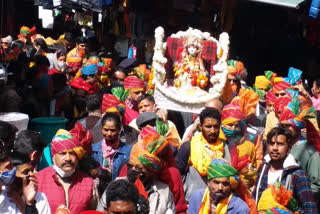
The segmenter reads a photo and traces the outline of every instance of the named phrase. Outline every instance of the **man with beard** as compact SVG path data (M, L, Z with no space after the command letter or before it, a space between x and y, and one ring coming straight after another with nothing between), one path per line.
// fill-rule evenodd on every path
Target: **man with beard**
M208 168L208 174L207 176L208 180L206 189L200 189L193 192L191 196L188 210L188 214L206 213L205 214L215 213L242 214L249 214L249 208L247 204L241 199L233 194L233 191L235 187L234 182L236 179L237 174L237 170L230 165L223 159L214 159L210 164Z
M145 94L145 85L144 81L134 76L129 76L124 79L124 89L129 90L130 90L129 94L126 100L125 101L126 109L124 117L124 125L129 125L129 124L132 120L137 118L139 117L139 113L137 103L138 99L144 94Z
M84 173L80 171L77 167L79 160L81 160L85 152L79 141L74 138L67 130L60 129L53 138L52 143L52 148L51 152L52 154L53 166L47 168L37 173L39 191L43 192L47 196L52 214L61 205L65 205L73 213L79 213L85 210L94 210L96 207L98 196L97 190L94 185L93 179Z
M185 176L185 180L184 184L185 188L186 197L187 201L194 190L206 187L207 179L208 167L210 163L213 159L220 158L225 158L226 160L230 160L230 155L228 147L226 143L219 138L219 134L221 121L221 116L220 112L216 109L212 108L205 108L200 114L200 123L199 127L200 131L199 133L192 137L191 141L189 141L181 145L176 157L177 166L182 176Z
M278 127L271 129L267 136L267 151L268 153L265 157L265 162L262 167L262 169L259 173L256 182L256 190L254 191L256 202L259 203L264 191L268 189L268 185L273 185L279 182L287 188L285 189L292 191L294 197L297 202L297 211L300 213L318 213L317 206L314 200L310 184L309 179L305 173L300 167L294 158L290 153L293 144L291 132L286 128L281 127Z

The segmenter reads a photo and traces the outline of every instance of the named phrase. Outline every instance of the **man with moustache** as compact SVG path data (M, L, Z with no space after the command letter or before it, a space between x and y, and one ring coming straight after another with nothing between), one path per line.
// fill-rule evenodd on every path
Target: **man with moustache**
M221 121L221 114L217 109L213 108L205 108L200 114L200 124L199 126L200 132L192 137L191 141L184 143L180 148L177 154L176 158L177 166L182 176L185 177L184 183L186 198L188 200L192 192L197 189L206 188L207 186L207 179L208 167L210 163L213 159L219 158L223 158L230 161L230 155L228 147L224 141L219 138L220 127Z
M228 162L222 159L214 159L210 164L208 168L208 176L207 174L208 181L207 183L208 185L206 189L200 189L193 192L190 201L188 210L188 214L207 213L217 213L240 214L249 214L249 208L247 204L241 199L233 194L235 189L236 185L232 185L237 178L237 170L231 166Z
M95 210L98 199L98 194L92 178L80 171L77 167L79 160L81 160L85 152L79 141L74 138L67 130L60 129L53 138L52 143L52 154L53 166L47 168L37 173L39 191L44 193L47 197L52 213L61 205L65 205L73 214L79 213L86 210Z

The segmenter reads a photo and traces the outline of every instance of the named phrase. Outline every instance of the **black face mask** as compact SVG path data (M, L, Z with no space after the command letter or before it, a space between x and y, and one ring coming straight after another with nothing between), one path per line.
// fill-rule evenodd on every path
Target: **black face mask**
M76 100L75 103L75 105L79 112L84 112L86 108L86 102L82 100Z
M132 169L133 168L128 165L127 168L127 176L128 180L132 183L134 183L141 173L138 172Z

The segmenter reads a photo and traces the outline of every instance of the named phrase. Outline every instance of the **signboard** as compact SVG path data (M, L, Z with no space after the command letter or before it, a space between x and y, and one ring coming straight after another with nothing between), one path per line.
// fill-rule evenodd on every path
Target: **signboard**
M282 6L294 8L298 8L297 7L300 3L304 1L305 0L249 0L255 2L259 2L268 4L272 4Z

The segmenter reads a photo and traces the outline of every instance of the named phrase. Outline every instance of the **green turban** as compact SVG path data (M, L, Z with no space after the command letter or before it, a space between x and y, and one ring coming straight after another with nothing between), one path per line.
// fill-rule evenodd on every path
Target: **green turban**
M208 168L208 172L207 176L208 180L211 180L213 178L230 177L234 176L238 174L236 169L229 164L226 160L222 159L213 159Z

